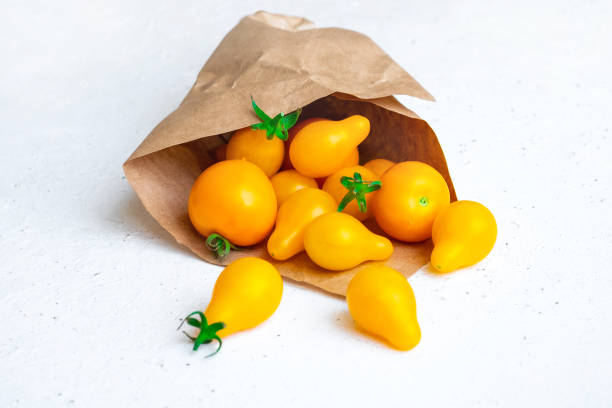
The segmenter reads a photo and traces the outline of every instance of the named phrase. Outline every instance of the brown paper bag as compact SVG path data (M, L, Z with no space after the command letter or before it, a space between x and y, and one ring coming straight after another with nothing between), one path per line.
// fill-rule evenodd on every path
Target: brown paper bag
M318 116L337 120L355 114L366 116L371 122L371 134L359 147L362 163L372 158L382 157L393 161L418 160L432 165L446 178L454 201L455 194L443 153L434 133L428 124L398 102L392 95L401 94L432 100L432 96L366 36L356 32L335 28L315 28L307 19L260 12L244 18L227 34L201 70L194 85L178 108L162 121L147 137L124 164L125 174L147 210L179 242L210 263L226 264L239 257L258 256L273 262L283 276L313 285L335 294L344 295L350 278L367 263L352 270L337 272L325 271L313 264L304 253L284 262L273 261L267 254L264 243L241 251L234 251L220 263L206 247L204 238L192 227L187 215L187 203L191 185L202 170L214 162L214 151L233 131L259 122L250 105L251 94L262 109L269 114L287 113L303 107L302 119ZM407 244L393 241L395 252L386 263L408 276L428 262L432 243ZM382 233L370 219L367 225L377 233Z

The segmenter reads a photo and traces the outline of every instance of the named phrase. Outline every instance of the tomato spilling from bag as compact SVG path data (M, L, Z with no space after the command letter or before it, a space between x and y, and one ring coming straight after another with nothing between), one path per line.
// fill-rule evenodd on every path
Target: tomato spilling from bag
M217 278L209 305L204 313L197 311L190 314L184 321L201 330L196 338L189 336L194 342L194 351L202 345L217 339L219 345L215 353L221 348L222 338L238 331L253 328L269 318L275 311L280 303L283 290L283 282L281 276L273 265L262 259L251 257L247 257L236 260L226 267ZM200 320L193 317L198 316Z
M497 225L494 217L490 210L483 205L474 201L462 200L453 203L439 214L434 223L432 239L434 244L434 248L431 257L431 264L438 272L448 272L475 264L485 258L492 249L495 243L497 235Z
M372 265L361 270L350 281L347 291L347 301L350 313L358 326L370 333L384 338L394 347L400 350L410 350L420 342L421 332L416 313L416 300L412 289L405 277L392 268L382 265Z
M306 226L304 233L304 247L310 259L316 264L328 270L335 271L349 269L369 260L386 260L393 254L393 247L391 241L385 237L372 233L359 221L348 214L336 212L332 212L320 216Z

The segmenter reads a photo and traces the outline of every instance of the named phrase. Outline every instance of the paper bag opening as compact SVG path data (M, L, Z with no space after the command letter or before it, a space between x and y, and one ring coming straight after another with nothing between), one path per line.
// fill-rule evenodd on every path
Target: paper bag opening
M206 248L205 239L196 232L188 219L187 202L192 183L203 170L215 162L214 150L230 136L231 132L258 122L250 106L250 96L270 115L303 108L302 118L321 117L338 120L357 113L366 117L371 121L371 134L359 147L361 164L373 158L384 158L394 161L418 160L430 164L442 174L448 183L453 201L456 197L443 153L435 134L428 124L397 101L392 95L404 94L427 99L434 98L364 34L337 28L316 28L306 19L259 12L242 20L227 34L201 70L194 85L179 107L160 123L147 137L123 165L126 176L149 213L180 243L208 262L224 265L239 257L256 256L269 260L276 265L283 276L313 285L331 293L344 295L351 277L369 262L344 272L328 272L314 265L303 252L284 262L273 261L267 254L264 242L251 248L233 252L221 262ZM392 240L395 250L391 258L385 263L408 276L428 262L432 246L430 241L414 244L407 244ZM366 225L376 233L382 233L371 219Z

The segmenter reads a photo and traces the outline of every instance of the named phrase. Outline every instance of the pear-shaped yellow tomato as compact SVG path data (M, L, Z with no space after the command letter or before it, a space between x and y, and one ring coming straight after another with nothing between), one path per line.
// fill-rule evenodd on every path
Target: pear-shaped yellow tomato
M349 191L341 182L342 177L353 177L355 173L359 173L362 177L363 183L369 183L377 180L377 176L373 172L362 166L356 166L346 167L341 169L328 177L322 187L323 190L328 192L335 199L337 204L340 204ZM371 199L377 193L373 191L364 194L356 199L351 200L342 211L362 221L372 216L371 203ZM358 200L362 200L362 203L365 203L365 212L361 211L358 204Z
M258 130L248 127L236 131L231 138L227 146L226 156L228 160L235 159L244 159L255 164L262 169L269 178L278 171L283 161L284 155L284 142L276 137L268 139L265 130Z
M194 339L194 350L197 350L200 345L216 339L219 343L219 350L221 346L221 338L229 335L235 332L252 328L267 320L275 311L280 303L283 290L283 284L281 276L273 265L262 259L251 257L245 257L232 262L220 274L215 284L210 302L204 313L198 311L189 315L185 320L188 324L200 329L199 335ZM200 316L200 321L193 317L195 315Z
M364 164L364 166L371 171L378 177L382 176L383 173L395 164L395 163L391 161L386 159L379 158L377 159L373 159Z
M333 212L320 216L306 226L304 233L304 247L310 259L316 264L326 269L335 271L348 269L368 260L384 260L389 258L394 250L392 244L387 238L370 232L360 221L345 213Z
M295 137L296 134L305 126L316 121L321 121L326 119L316 117L318 118L311 118L300 121L296 125L289 129L288 134L288 138L285 142L285 155L281 169L283 170L294 169L290 159L290 156L289 152L291 143ZM350 154L347 158L341 167L347 167L357 165L359 164L359 152L356 147ZM322 185L322 181L320 184Z
M392 268L382 265L371 265L359 271L352 279L349 284L346 295L349 310L357 325L368 332L386 339L392 346L402 351L409 350L416 346L421 338L421 331L417 320L415 296L410 285L404 276Z
M436 217L450 202L450 195L447 183L439 172L427 164L416 161L407 161L395 165L388 169L380 178L382 185L381 189L374 196L372 204L374 217L380 228L392 237L405 242L419 242L431 237L433 223Z
M336 211L337 204L332 197L324 191L316 188L304 188L291 195L283 205L279 209L275 228L268 241L267 248L271 257L278 260L285 260L304 250L304 231L306 226L314 219L324 214Z
M495 243L497 235L497 225L493 214L483 205L473 201L464 200L454 202L439 214L434 223L432 238L434 246L431 256L431 264L438 272L448 272L474 264L485 258L492 249Z
M318 188L317 182L313 179L302 175L294 170L283 170L270 178L276 194L279 208L294 192L306 188Z
M243 246L253 245L263 240L273 228L277 211L277 201L273 187L269 179L259 167L245 160L226 160L212 165L202 172L193 184L188 201L188 214L193 225L200 234L210 238L212 234L219 235L233 244Z
M298 131L290 145L289 153L291 162L296 170L302 174L313 178L326 177L340 169L359 144L368 136L370 129L370 123L368 119L359 115L354 115L340 121L320 120L309 123Z

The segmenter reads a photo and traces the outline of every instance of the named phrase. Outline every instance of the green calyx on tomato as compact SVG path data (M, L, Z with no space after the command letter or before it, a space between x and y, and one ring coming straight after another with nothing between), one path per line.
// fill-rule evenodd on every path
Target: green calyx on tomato
M355 172L353 178L345 176L340 178L341 183L348 191L339 204L337 212L341 212L354 198L356 200L360 211L365 213L367 210L365 195L378 190L381 188L381 181L363 181L360 173Z
M288 140L288 130L295 125L301 113L301 109L296 110L295 112L285 115L282 113L277 114L274 118L270 118L262 109L258 107L253 98L251 96L252 105L255 112L262 122L252 125L252 129L265 130L268 139L272 140L275 136L284 141Z
M231 249L238 250L239 248L230 243L226 238L216 233L211 233L207 238L205 243L208 249L215 253L217 258L222 259L226 257L229 253Z
M218 341L219 344L216 350L205 357L210 357L218 353L222 346L222 340L217 334L217 332L225 327L225 323L221 322L217 322L209 325L203 312L195 311L187 316L181 323L177 329L178 331L186 321L190 325L199 329L200 329L198 336L194 338L184 331L182 332L195 343L193 349L196 352L201 344L208 344L214 340ZM198 315L200 320L191 316Z

